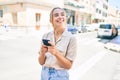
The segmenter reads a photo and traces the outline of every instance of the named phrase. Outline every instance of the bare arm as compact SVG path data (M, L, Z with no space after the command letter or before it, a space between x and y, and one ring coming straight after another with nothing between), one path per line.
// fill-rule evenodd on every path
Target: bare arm
M72 61L71 61L62 55L62 53L57 50L54 44L50 43L53 45L48 47L48 52L49 52L54 55L57 59L60 65L61 66L67 69L70 69L72 65Z
M58 51L57 50L55 55L58 60L60 65L65 68L68 69L70 69L72 65L72 61L68 60L67 58L62 55L60 55L62 54Z
M44 45L43 44L39 53L38 61L42 66L44 64L46 59L45 54L47 51L47 47Z

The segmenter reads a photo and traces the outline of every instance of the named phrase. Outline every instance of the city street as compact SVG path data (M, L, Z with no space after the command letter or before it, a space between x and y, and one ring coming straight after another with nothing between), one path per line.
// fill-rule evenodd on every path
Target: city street
M64 27L66 26L67 28L66 30L70 31L77 39L77 55L70 70L68 70L68 71L70 75L70 79L68 80L120 80L120 8L119 6L120 0L115 1L113 0L0 0L0 80L40 80L41 76L41 71L42 67L39 63L38 60L41 43L41 39L44 33L49 32L47 31L55 30L55 33L59 33L54 35L56 39L58 39L62 32ZM48 64L49 62L49 57L48 59ZM64 66L69 67L69 66L64 65ZM60 49L62 49L61 46ZM109 37L111 38L106 38ZM71 49L72 51L72 46Z
M40 40L43 33L44 32L36 31L25 32L27 31L20 32L22 31L17 32L13 31L8 31L10 32L4 32L4 34L1 33L0 36L0 75L0 80L40 80L40 73L41 67L38 62L37 57L38 59L38 53L40 45ZM70 76L70 80L116 80L119 78L120 80L120 62L119 57L120 59L120 54L118 53L104 48L104 45L112 39L101 39L96 37L98 33L94 32L88 32L86 33L75 34L78 40L78 53L75 61L71 70L69 70Z

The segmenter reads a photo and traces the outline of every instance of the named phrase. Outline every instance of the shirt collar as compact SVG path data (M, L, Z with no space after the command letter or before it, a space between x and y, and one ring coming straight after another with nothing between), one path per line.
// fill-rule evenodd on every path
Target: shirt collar
M68 33L67 29L65 29L61 36L67 36L68 34ZM54 35L54 31L52 31L51 34L51 36Z

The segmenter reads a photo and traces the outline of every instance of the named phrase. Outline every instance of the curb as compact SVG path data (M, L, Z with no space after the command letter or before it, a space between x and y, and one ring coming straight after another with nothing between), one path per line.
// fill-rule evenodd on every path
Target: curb
M113 43L108 43L104 45L104 48L108 49L112 51L114 51L120 53L120 45Z

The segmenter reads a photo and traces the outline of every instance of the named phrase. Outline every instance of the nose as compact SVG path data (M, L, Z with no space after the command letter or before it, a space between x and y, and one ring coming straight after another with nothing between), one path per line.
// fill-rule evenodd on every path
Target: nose
M58 18L59 19L63 19L63 16L59 15Z

